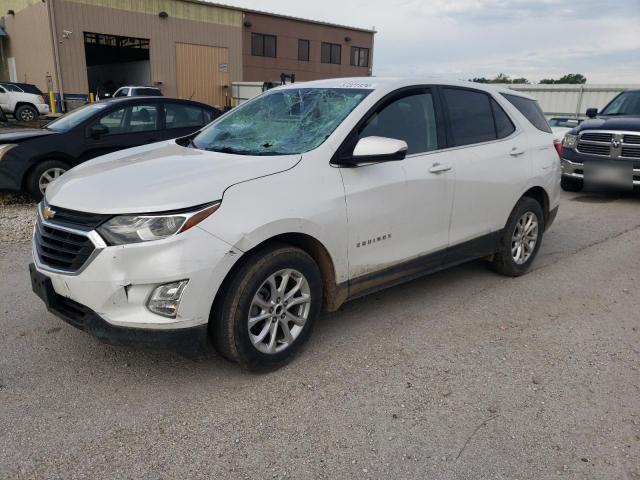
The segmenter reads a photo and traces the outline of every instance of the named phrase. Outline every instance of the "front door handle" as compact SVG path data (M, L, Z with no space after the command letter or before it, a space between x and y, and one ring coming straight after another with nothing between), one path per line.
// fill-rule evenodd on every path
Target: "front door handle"
M438 174L451 170L452 167L450 165L442 164L436 162L429 168L429 172L434 174Z
M522 155L526 152L525 151L519 148L515 147L513 147L510 152L510 155L514 157Z

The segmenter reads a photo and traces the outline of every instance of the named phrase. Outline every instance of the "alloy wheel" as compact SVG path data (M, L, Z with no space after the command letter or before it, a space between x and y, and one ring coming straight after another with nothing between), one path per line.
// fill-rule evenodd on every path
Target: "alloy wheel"
M40 177L38 183L40 192L44 195L44 194L50 183L59 177L67 171L63 168L55 167L56 168L51 168L44 171Z
M30 122L35 120L35 115L32 109L24 109L20 114L21 120L25 122Z
M249 310L248 321L248 327L250 339L254 347L261 352L267 354L273 354L281 352L291 346L302 331L309 316L311 304L311 295L308 281L301 273L293 269L284 269L273 274L266 279L255 294Z
M522 215L516 224L511 242L511 249L512 257L515 263L520 265L526 263L532 255L535 250L538 239L538 234L539 224L538 219L535 213L529 211Z

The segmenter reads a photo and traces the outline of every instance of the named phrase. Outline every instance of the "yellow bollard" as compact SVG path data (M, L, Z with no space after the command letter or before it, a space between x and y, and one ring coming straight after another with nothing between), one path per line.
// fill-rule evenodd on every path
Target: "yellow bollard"
M89 95L89 101L90 103L94 103L95 102L95 98L94 93L90 92Z
M49 90L50 107L51 113L55 113L56 111L55 95L52 89L50 92Z

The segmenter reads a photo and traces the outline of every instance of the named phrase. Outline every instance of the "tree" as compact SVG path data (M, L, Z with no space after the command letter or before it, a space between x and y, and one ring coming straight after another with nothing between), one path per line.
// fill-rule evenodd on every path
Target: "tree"
M499 73L497 76L492 79L489 79L485 77L478 77L468 80L477 83L488 83L511 84L529 84L530 82L525 78L516 78L512 79L507 75L503 73Z
M558 79L543 79L538 83L543 84L585 84L587 80L585 76L576 72L575 74L567 74Z

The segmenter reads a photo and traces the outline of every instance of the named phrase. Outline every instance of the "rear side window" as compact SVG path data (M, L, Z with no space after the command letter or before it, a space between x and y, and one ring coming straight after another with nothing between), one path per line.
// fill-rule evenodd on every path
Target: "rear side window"
M134 95L137 96L162 96L161 92L157 89L153 88L136 88L134 91Z
M496 101L492 97L491 103L494 116L497 138L500 139L505 138L512 134L515 130L515 127L508 116Z
M165 107L166 129L193 127L202 127L206 122L204 116L205 111L199 107L182 104L172 104L166 103Z
M450 121L452 138L454 146L460 146L491 141L497 138L489 95L480 92L451 88L444 88L443 90Z
M529 122L539 130L544 132L551 133L552 131L537 101L515 95L505 94L503 92L502 96L508 100L511 104L515 106L522 115L526 117Z

